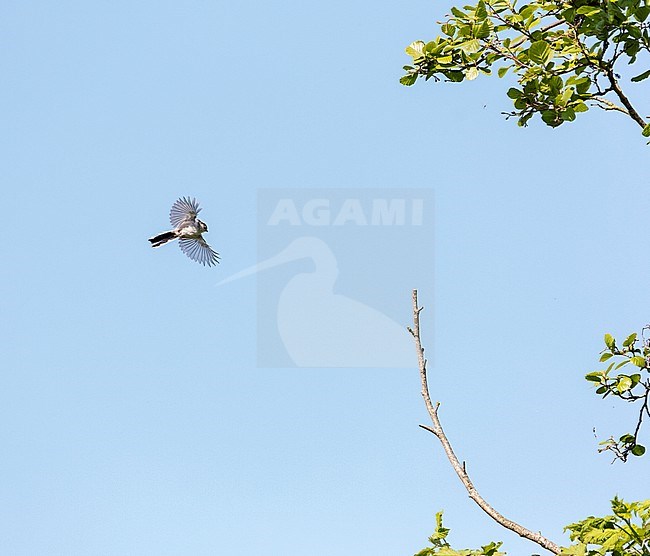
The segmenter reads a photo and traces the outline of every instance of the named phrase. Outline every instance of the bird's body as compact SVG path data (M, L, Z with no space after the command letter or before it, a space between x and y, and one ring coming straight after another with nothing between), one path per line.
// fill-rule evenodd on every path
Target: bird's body
M170 212L170 221L174 229L157 235L148 239L153 247L157 247L178 238L181 250L190 258L204 265L210 266L219 263L219 255L207 243L201 235L209 230L207 225L196 217L201 210L196 199L192 199L183 197L174 203Z

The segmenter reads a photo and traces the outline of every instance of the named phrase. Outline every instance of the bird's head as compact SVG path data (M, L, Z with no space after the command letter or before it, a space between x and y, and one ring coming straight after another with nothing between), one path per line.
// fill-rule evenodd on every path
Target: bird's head
M206 232L208 231L208 227L207 224L200 220L198 220L199 227L201 231L202 232Z

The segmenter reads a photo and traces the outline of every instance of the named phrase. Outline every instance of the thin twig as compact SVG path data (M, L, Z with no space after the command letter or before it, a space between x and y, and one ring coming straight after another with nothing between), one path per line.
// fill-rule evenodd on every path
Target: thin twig
M602 55L594 59L587 50L580 39L580 32L575 24L571 26L573 31L575 40L582 52L589 65L596 69L596 73L595 80L598 87L597 78L599 73L604 74L607 78L610 84L609 89L614 92L624 106L624 109L605 99L593 99L605 105L600 107L609 110L616 110L625 113L644 129L647 124L635 109L621 88L616 78L614 70L615 57L607 63L602 60ZM600 90L598 94L603 94Z
M605 110L610 110L619 111L629 116L629 112L625 109L608 100L608 99L596 97L593 97L587 100L600 103L600 107Z
M535 533L516 523L506 518L485 501L475 488L465 468L465 463L461 464L456 456L448 439L444 432L438 416L439 402L434 405L430 397L427 379L427 362L421 342L420 331L420 314L424 307L418 307L417 290L413 290L412 296L413 308L413 328L408 329L413 337L415 342L422 388L422 395L433 426L431 427L420 425L421 427L435 435L441 443L448 459L456 473L468 492L469 496L481 509L502 526L533 542L555 554L559 554L561 548L539 533Z

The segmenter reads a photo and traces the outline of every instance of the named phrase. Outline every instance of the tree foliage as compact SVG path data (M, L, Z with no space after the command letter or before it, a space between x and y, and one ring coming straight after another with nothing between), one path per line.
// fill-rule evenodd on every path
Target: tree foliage
M562 550L561 554L569 556L644 556L650 554L650 500L628 503L615 497L611 503L613 515L602 517L589 517L584 520L567 526L564 530L569 531L571 541L578 542Z
M443 512L438 512L435 517L436 519L436 528L433 534L428 538L432 546L424 548L414 556L505 556L505 552L500 552L501 542L495 543L493 542L478 549L464 549L458 550L452 549L446 538L451 530L444 527L442 521Z
M516 117L519 125L524 126L537 113L547 125L554 127L575 119L577 114L588 110L590 105L625 113L641 127L643 135L650 138L650 126L638 112L622 89L616 67L617 63L624 61L641 69L630 81L637 83L649 78L648 59L650 52L650 0L534 0L518 5L516 0L479 0L477 4L452 8L446 20L440 23L441 34L429 42L415 41L405 49L413 63L404 67L406 73L399 81L410 87L419 78L460 82L477 78L481 73L490 75L495 67L500 78L510 72L515 75L519 86L510 88L507 93L514 103L514 110L506 115Z
M639 407L638 419L634 431L630 433L625 433L616 440L612 437L602 442L600 451L609 451L615 454L615 458L625 462L630 454L636 456L642 456L647 449L637 441L639 436L644 417L650 417L650 339L645 338L645 332L650 330L650 324L642 329L640 341L636 333L630 334L619 347L615 338L610 334L604 334L605 347L600 358L601 363L609 362L608 366L604 369L587 374L585 378L596 385L596 392L604 398L610 395L630 403L636 403Z
M615 496L611 503L612 515L601 517L591 516L564 528L573 544L560 550L560 556L647 556L650 552L650 500L627 503ZM429 539L431 546L421 550L414 556L503 556L507 553L499 551L502 544L493 542L478 549L466 549L456 550L452 548L446 538L450 530L442 525L442 512L437 512L436 517L436 530Z

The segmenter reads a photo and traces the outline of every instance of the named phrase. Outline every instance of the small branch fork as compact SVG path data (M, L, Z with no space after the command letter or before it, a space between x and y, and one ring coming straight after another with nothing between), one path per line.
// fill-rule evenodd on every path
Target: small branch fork
M420 333L420 321L419 316L424 307L418 307L417 290L413 290L412 294L413 310L413 328L408 328L415 341L422 387L422 395L433 425L432 427L421 425L419 426L432 433L441 443L448 459L459 478L467 490L470 498L485 512L500 525L533 542L555 554L560 554L560 547L540 534L533 532L518 524L506 518L485 501L475 488L466 471L465 462L461 464L454 452L451 445L444 432L438 416L439 402L434 405L430 397L427 379L427 362L421 342Z

